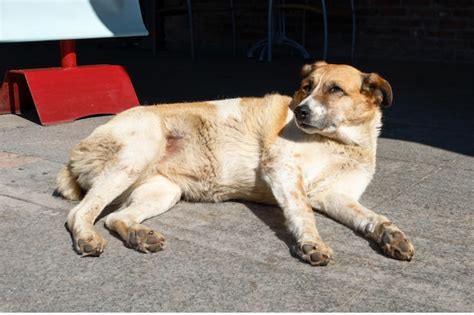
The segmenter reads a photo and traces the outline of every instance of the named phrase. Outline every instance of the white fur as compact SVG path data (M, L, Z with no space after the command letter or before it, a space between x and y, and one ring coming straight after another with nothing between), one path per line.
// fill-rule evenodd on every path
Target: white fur
M116 213L113 213L107 216L106 226L110 227L116 222L121 220L130 225L139 223L151 217L156 216L165 212L175 205L179 200L181 196L181 190L178 186L171 182L163 176L156 176L143 183L136 189L132 193L128 200L128 205L122 210Z
M224 120L229 119L234 119L238 121L241 121L241 116L240 103L241 99L239 98L235 98L231 99L226 99L222 100L210 101L209 103L216 106L218 110L218 116L222 119Z
M319 119L325 116L327 112L325 107L320 103L314 99L313 95L311 94L303 100L300 104L304 104L308 105L311 110L313 115L314 115Z

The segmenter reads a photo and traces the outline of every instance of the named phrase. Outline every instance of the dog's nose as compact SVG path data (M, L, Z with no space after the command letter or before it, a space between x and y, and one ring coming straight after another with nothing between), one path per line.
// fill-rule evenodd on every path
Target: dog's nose
M296 107L295 112L296 118L299 120L303 120L307 118L310 114L310 109L308 105L303 105Z

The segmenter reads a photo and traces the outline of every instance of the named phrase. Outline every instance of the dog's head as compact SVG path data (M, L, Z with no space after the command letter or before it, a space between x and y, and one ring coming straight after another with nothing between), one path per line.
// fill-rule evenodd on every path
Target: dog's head
M312 134L317 133L329 136L336 133L342 127L348 127L362 124L372 119L376 113L380 111L380 107L390 106L392 102L392 91L389 83L377 74L373 73L367 74L347 65L328 64L322 60L313 64L305 65L302 70L302 78L301 88L295 93L290 106L294 113L297 126L306 133Z

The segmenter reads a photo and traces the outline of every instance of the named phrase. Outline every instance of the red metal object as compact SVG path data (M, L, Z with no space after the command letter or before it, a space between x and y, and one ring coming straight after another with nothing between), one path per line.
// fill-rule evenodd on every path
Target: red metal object
M71 121L84 117L101 114L114 114L139 104L135 91L127 73L123 67L118 65L106 65L76 66L76 57L74 41L62 41L60 45L61 53L61 67L40 69L33 69L11 70L6 73L0 94L0 113L23 113L34 106L41 124L46 125Z
M16 114L20 114L20 104L30 104L32 103L30 94L24 76L14 72L10 71L6 73L6 74L0 90L0 114L12 113Z
M77 65L77 60L75 48L75 41L73 40L64 40L60 42L61 62L61 66L65 68L76 67Z

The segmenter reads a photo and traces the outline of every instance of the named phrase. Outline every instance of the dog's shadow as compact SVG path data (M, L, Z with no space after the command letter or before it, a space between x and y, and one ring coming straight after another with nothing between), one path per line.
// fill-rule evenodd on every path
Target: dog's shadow
M289 253L296 258L294 250L295 240L291 233L288 230L285 223L285 219L282 210L277 206L273 206L244 201L238 201L247 207L255 216L269 227L274 233L276 237L287 245Z
M289 253L294 257L298 257L295 252L294 247L296 242L294 238L287 228L285 223L285 219L282 210L277 206L272 206L255 203L238 201L245 205L253 214L270 228L278 238L285 243L288 248ZM375 241L368 239L361 234L355 231L352 231L355 236L364 239L372 250L378 255L385 256L381 248ZM325 214L317 211L317 213L334 221ZM342 223L335 221L338 225Z
M238 202L246 206L258 219L264 223L273 231L275 236L283 242L285 243L291 256L299 258L295 251L294 247L296 242L292 234L288 231L282 209L275 205L276 206L261 204L247 201L235 200ZM107 206L100 214L95 221L94 224L96 224L108 215L116 211L120 210L120 204L116 203L112 203ZM369 246L378 254L382 256L385 256L379 245L374 241L368 239L359 233L352 231L355 235L366 240ZM74 245L74 240L71 232L68 228L66 223L64 223L64 227L70 236L72 247L77 253L77 250ZM111 230L107 229L110 235L118 239L123 241L118 234ZM61 197L59 193L56 190L51 194L56 197ZM320 215L330 218L323 213L318 212Z

